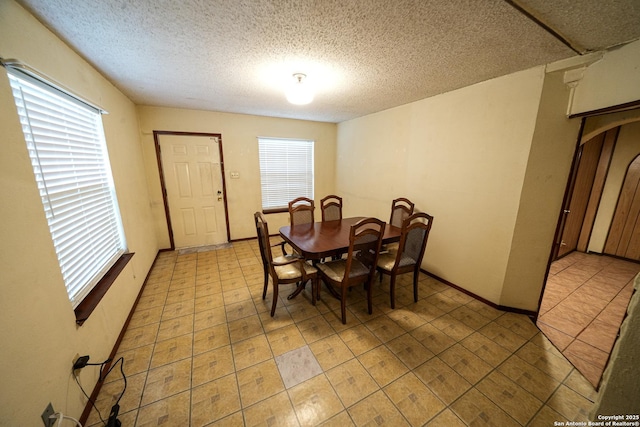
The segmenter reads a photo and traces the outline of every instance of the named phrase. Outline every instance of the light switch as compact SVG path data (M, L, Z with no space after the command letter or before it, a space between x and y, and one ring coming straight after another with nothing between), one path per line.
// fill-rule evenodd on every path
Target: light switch
M231 178L234 179L238 179L239 177L239 172L231 172L230 175Z

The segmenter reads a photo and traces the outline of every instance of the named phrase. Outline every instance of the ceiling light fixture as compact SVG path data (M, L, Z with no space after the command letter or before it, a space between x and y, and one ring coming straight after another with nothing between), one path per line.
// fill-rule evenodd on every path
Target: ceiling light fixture
M287 89L286 93L286 97L289 102L293 104L300 105L304 105L309 103L314 99L314 94L309 84L305 81L307 76L302 73L293 73L293 80Z

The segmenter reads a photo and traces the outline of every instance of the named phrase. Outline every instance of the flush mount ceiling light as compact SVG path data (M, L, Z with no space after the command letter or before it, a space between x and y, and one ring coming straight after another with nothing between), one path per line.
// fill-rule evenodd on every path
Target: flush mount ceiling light
M286 97L289 102L293 104L300 105L304 105L309 103L313 100L314 94L311 88L306 80L306 75L302 73L294 73L293 76L293 80L287 89L286 93Z

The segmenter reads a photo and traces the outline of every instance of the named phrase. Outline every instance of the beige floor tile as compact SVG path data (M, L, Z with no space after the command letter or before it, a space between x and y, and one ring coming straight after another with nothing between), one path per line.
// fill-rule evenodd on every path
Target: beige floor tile
M221 293L214 293L210 294L199 296L195 299L194 311L197 313L225 306L223 298Z
M224 306L226 313L227 317L227 321L231 322L235 320L257 314L256 308L252 300L248 300Z
M494 342L500 345L513 353L526 343L526 339L514 333L500 325L494 321L480 329L479 332Z
M321 367L326 371L351 359L355 356L340 337L336 334L335 334L310 344L309 346Z
M269 301L265 310L261 310L259 303L263 300L258 300L256 307L264 329L267 332L294 324L294 322L285 306L279 306L277 307L273 317L270 316L271 304Z
M357 359L352 359L326 372L326 376L329 381L340 398L344 407L349 407L371 394L380 389L375 381Z
M323 375L319 375L294 387L288 391L291 401L296 412L299 423L304 426L318 425L344 410L344 407L327 378Z
M537 325L544 335L548 337L555 345L561 352L569 345L574 341L575 337L571 336L548 325L541 320L537 320Z
M223 346L230 344L228 328L226 324L220 324L205 329L199 330L194 333L193 354L195 355Z
M308 344L315 342L334 334L335 332L329 323L328 323L323 316L319 315L299 322L297 322L298 328L303 337Z
M523 425L526 425L544 403L505 376L498 372L492 372L480 381L475 388L481 392L504 411Z
M236 343L232 344L233 353L236 370L240 370L264 361L273 357L269 344L265 335L261 335Z
M449 365L454 370L460 375L466 379L469 383L474 384L479 381L492 370L492 367L460 344L456 344L439 355L439 358Z
M442 310L434 305L430 303L425 299L420 299L414 307L414 312L418 315L424 320L428 322L432 321L446 313Z
M451 404L469 389L471 388L471 384L458 374L438 357L434 357L414 370L413 373L425 383L434 394L447 405Z
M427 321L415 313L407 309L403 308L399 308L388 313L387 314L390 318L396 322L398 326L399 326L406 331L411 331L425 324Z
M174 304L180 302L193 301L195 298L195 287L187 287L189 288L184 288L171 291L168 292L166 299L166 305Z
M183 425L189 425L190 411L190 392L186 391L179 394L161 400L149 405L140 408L137 418L136 427L152 427L170 425L176 426Z
M395 406L382 391L378 391L348 409L348 411L356 426L409 426L405 419Z
M121 356L124 360L126 365L125 370L126 375L128 376L147 371L149 368L154 346L153 343L145 346L123 351L119 351L114 360L117 361ZM105 382L111 380L108 376ZM112 375L116 375L115 371Z
M139 310L144 310L156 307L160 307L164 306L166 299L166 292L162 292L147 294L143 292L143 294L138 302L136 307L136 311Z
M567 421L564 416L563 416L545 404L540 410L533 418L529 423L528 426L532 427L553 426Z
M522 387L530 393L542 401L546 401L557 388L560 384L560 382L533 366L516 355L513 355L503 363L497 370Z
M555 379L562 382L570 372L572 368L570 363L563 357L559 357L530 342L529 342L518 350L515 354L527 362L541 370Z
M394 321L386 315L381 315L364 322L365 326L382 342L385 343L405 333L405 330L402 328Z
M150 366L151 369L181 360L189 358L192 356L193 341L193 334L187 334L175 338L171 338L164 341L158 341L155 346L152 356Z
M285 388L278 369L273 359L271 359L237 372L237 378L241 399L242 407L247 407L285 390Z
M245 317L228 323L228 330L231 343L233 343L265 333L259 315L253 315L251 316Z
M455 340L434 326L428 323L410 332L411 335L419 342L434 354L438 354L444 351L456 343Z
M597 396L597 393L593 385L577 370L575 368L563 383L566 386L575 391L584 397L593 402L594 402Z
M494 367L498 366L512 354L504 348L495 343L485 336L478 332L475 332L460 342L462 345L485 362Z
M445 313L447 313L461 306L462 304L453 300L440 292L432 295L425 299L427 302L435 306L439 309Z
M496 323L504 327L514 333L528 340L540 332L530 318L525 315L507 312L495 320Z
M194 387L220 378L234 372L234 362L230 345L226 345L194 356L192 370L192 387Z
M128 328L135 328L160 322L163 312L165 306L160 306L142 310L136 310L133 315L129 323Z
M385 346L379 346L357 357L360 362L381 388L387 385L408 372L408 368Z
M361 324L345 330L339 333L340 337L353 353L353 354L357 356L376 347L381 344L381 341L362 324Z
M119 370L115 370L107 377L111 380L102 386L101 391L95 403L95 407L91 412L89 417L85 425L89 426L95 424L100 423L100 418L95 408L99 410L101 415L104 420L108 419L112 406L119 401L120 409L121 413L137 410L139 406L146 379L146 372L140 374L132 375L127 374L127 382L126 391L122 376ZM102 426L105 424L98 424Z
M356 427L347 411L346 410L341 412L329 419L320 424L319 423L319 427Z
M161 341L191 333L193 332L194 318L193 314L175 318L169 320L161 321L156 341Z
M244 409L244 425L248 427L255 427L262 426L266 427L279 426L299 426L297 417L288 395L286 392L282 392L270 397L269 397L254 405ZM229 424L232 425L243 425L242 416L238 420L239 424Z
M144 346L151 345L155 343L159 328L159 322L137 327L129 327L125 333L119 347L119 351L124 351Z
M306 343L302 335L299 331L296 325L289 325L282 328L271 331L266 334L274 356L278 356L287 352L304 346Z
M275 357L275 361L286 389L288 389L305 381L315 376L323 373L323 371L309 347L306 345L304 346L282 354Z
M227 305L251 299L251 295L247 287L245 287L235 289L226 291L223 292L223 300L224 298L223 304Z
M399 358L409 369L413 369L422 364L434 356L434 353L421 344L421 343L408 333L406 333L398 337L387 343L387 346L395 356Z
M189 389L191 385L191 359L185 359L180 361L176 362L153 369L149 370L142 398L141 407L184 391Z
M470 335L474 332L474 329L468 326L464 323L458 320L449 314L444 314L444 315L432 321L431 324L455 340L458 341L462 340ZM456 309L450 313L452 313L460 309Z
M194 318L194 331L198 331L204 329L220 324L225 324L226 327L227 320L226 313L224 307L216 308L204 311L196 312Z
M188 315L194 313L194 305L193 301L183 301L165 305L164 310L161 317L161 320L164 321Z
M466 425L454 412L449 409L445 409L429 422L424 425L430 427L444 427L442 426L451 427L465 427Z
M469 308L475 312L491 320L494 320L502 315L504 312L488 305L481 301L477 300L474 300L464 305Z
M568 420L575 421L587 421L590 409L593 405L591 401L572 390L564 385L561 385L551 397L546 404Z
M463 396L451 405L451 409L467 424L471 426L482 426L486 425L497 426L512 426L517 425L517 421L511 417L476 389L471 389Z
M489 323L492 320L488 318L477 312L470 307L465 305L451 311L449 315L475 331L479 329Z
M400 411L412 426L422 426L428 421L445 408L445 406L425 384L412 373L408 373L385 387L384 392Z
M201 427L223 418L237 411L241 408L238 388L235 374L231 374L192 389L191 408L191 426L196 427Z

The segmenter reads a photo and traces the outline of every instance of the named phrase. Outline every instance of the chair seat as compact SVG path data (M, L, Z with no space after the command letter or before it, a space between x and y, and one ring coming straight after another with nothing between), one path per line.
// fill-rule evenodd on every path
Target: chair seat
M397 253L390 253L381 253L378 258L377 267L386 271L390 272L393 268L395 264L397 256ZM403 267L413 265L417 262L413 259L403 254L399 262L399 267Z
M280 280L293 280L301 278L302 274L300 270L300 263L292 263L282 266L274 266L277 275ZM317 274L317 269L313 266L305 262L303 262L304 268L306 274L311 276ZM289 255L287 256L280 256L273 259L274 264L285 262L298 258L294 256Z
M347 259L340 259L337 260L319 264L317 266L326 277L335 282L342 282L345 274ZM361 276L366 276L370 273L366 266L354 258L352 262L350 279Z

